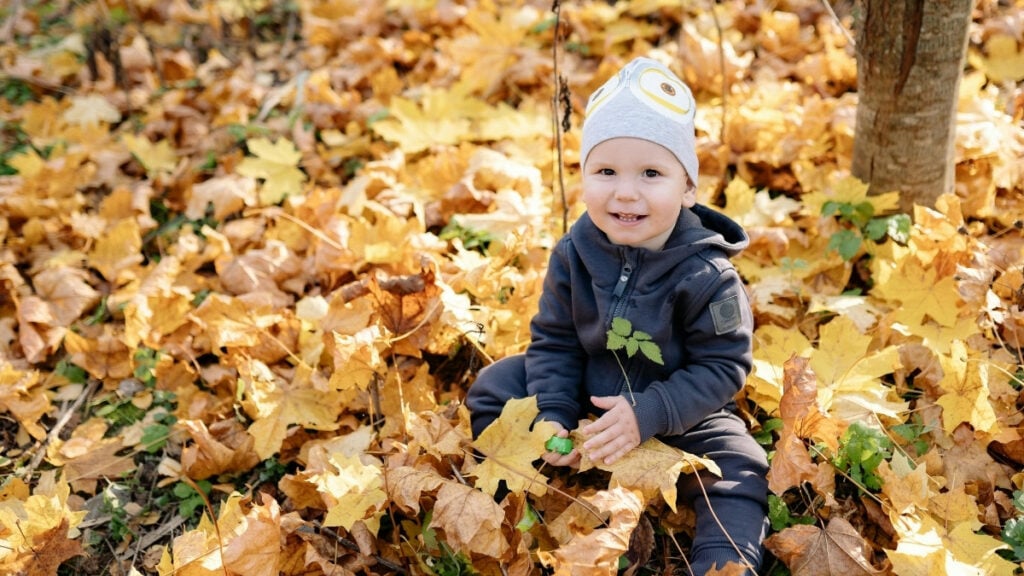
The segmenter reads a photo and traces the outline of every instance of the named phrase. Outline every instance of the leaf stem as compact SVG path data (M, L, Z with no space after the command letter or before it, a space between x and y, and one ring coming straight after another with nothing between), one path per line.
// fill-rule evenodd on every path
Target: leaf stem
M627 389L629 393L632 407L636 405L635 397L632 390L630 380L626 371L620 359L619 359L616 351L612 349L612 353L624 377Z

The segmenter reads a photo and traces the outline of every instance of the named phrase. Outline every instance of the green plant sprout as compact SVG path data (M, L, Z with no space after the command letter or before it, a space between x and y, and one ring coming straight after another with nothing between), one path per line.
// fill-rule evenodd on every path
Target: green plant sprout
M1018 514L1008 519L1002 528L1000 536L1004 543L1008 545L1011 549L999 551L1000 555L1014 562L1019 562L1024 561L1024 518L1019 515L1024 512L1024 492L1015 489L1012 500L1015 509Z
M627 357L633 357L638 351L651 361L659 365L664 365L660 347L653 341L650 334L640 331L634 331L631 322L627 319L620 317L614 317L610 328L607 332L606 348L612 352L625 379L626 385L629 392L632 405L636 406L636 402L628 375L617 353L618 350L625 349Z
M832 464L838 469L847 472L852 480L860 487L865 487L875 491L880 490L883 482L882 478L877 473L877 469L883 460L887 460L892 457L893 443L885 434L860 422L853 422L840 438L840 446L838 455L832 460Z
M849 261L856 256L865 238L877 243L887 236L898 243L904 244L910 239L911 219L907 214L899 214L882 217L875 217L874 206L866 201L858 203L829 201L823 204L821 211L823 216L837 215L840 221L850 226L833 234L829 239L828 249L837 251L844 260Z

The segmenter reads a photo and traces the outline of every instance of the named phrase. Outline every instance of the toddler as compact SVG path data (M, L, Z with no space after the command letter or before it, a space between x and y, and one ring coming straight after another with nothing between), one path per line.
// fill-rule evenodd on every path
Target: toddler
M692 572L702 576L713 566L732 561L748 565L754 574L761 562L766 529L767 457L735 412L734 395L741 389L752 366L752 315L742 280L729 260L750 242L741 227L729 218L695 202L698 173L694 126L695 102L688 87L665 66L651 59L637 58L592 94L587 104L581 149L583 199L587 210L553 249L536 316L531 320L531 342L525 354L507 357L482 370L466 396L475 437L497 418L508 399L536 396L540 419L555 423L562 438L590 413L599 416L580 430L589 458L611 464L651 436L690 453L711 458L720 466L723 476L683 474L679 499L696 510L696 530L690 561ZM607 332L616 316L629 320L635 331L646 332L661 351L663 365L640 354L614 356L607 346ZM551 465L575 465L580 459L576 449L566 455L550 451L542 456Z

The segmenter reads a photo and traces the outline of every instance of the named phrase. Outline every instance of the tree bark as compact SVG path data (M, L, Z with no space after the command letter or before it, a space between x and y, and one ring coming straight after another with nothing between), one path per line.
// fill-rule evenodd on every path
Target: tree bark
M912 214L913 205L933 206L940 195L954 190L955 168L955 117L960 79L964 65L973 0L858 0L857 21L857 42L858 99L852 166L853 175L868 183L872 194L900 191L902 211Z

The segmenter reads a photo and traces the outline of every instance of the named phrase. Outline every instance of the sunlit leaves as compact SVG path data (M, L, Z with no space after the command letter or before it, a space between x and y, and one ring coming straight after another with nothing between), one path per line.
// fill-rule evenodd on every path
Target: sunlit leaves
M856 102L854 54L841 26L823 11L707 7L667 0L561 3L562 20L538 3L303 0L293 4L233 0L175 2L129 19L123 9L72 3L61 13L28 2L7 19L13 37L0 63L0 417L5 419L0 572L88 572L88 562L105 561L114 531L77 532L79 508L111 484L139 490L128 504L153 504L133 519L131 546L139 552L110 569L164 574L346 573L390 569L388 562L443 574L442 567L471 567L485 573L533 571L542 557L552 572L609 573L616 570L638 516L650 511L658 542L668 548L680 515L656 515L675 500L675 479L710 463L647 443L616 465L582 473L540 466L540 444L549 433L530 413L499 420L497 434L470 441L465 389L483 364L525 349L551 244L581 211L577 151L582 97L641 52L668 62L698 90L699 201L722 210L746 228L751 245L735 261L751 293L757 327L753 371L740 402L772 459L771 486L790 505L790 521L777 524L795 550L782 560L795 573L884 569L886 555L899 570L1000 573L998 539L1019 547L1019 511L1008 496L1023 462L1019 349L1024 341L1018 220L1024 132L1004 89L1020 57L1014 15L976 11L972 67L960 84L957 191L908 218L894 214L897 193L874 194L847 174ZM652 352L657 343L624 329L615 343L624 354ZM167 527L178 512L212 512L197 526ZM135 546L163 534L167 555ZM795 517L812 522L816 531L784 533ZM554 138L553 101L569 128ZM516 489L496 503L491 492L503 483ZM387 516L389 533L375 537L375 522ZM554 65L568 90L555 95ZM845 498L863 488L877 500Z
M495 494L500 481L504 480L510 491L526 491L539 496L547 491L546 478L531 464L545 452L544 444L555 432L555 425L542 421L532 424L539 413L534 396L522 399L513 399L506 403L500 417L486 429L474 443L474 447L487 458L473 471L477 479L476 486L488 494Z
M286 197L301 194L302 185L306 180L306 175L297 167L302 156L291 142L283 138L273 142L265 138L255 138L247 142L251 156L244 159L236 169L240 175L263 180L258 196L261 205L271 205L279 202Z

